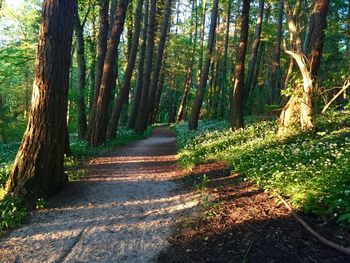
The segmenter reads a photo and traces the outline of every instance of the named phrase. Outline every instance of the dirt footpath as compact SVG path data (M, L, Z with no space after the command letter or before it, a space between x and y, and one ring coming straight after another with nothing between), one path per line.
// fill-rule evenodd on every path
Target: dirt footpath
M35 212L30 216L28 224L11 232L4 237L0 239L0 262L141 262L154 261L157 254L168 245L167 239L172 235L171 230L181 215L191 210L198 205L198 198L191 193L179 192L177 180L184 174L176 165L176 158L175 135L168 128L157 128L150 138L127 145L109 153L86 164L84 168L88 170L88 175L79 182L73 183L49 201L49 208L43 211Z

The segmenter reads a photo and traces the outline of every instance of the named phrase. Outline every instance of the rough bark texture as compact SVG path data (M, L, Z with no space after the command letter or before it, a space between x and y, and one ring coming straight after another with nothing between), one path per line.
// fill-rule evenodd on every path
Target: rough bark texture
M249 18L250 0L243 0L243 6L241 18L241 34L239 43L237 56L236 63L235 77L233 89L233 93L230 110L231 117L230 120L232 129L238 129L244 127L243 118L243 111L244 89L244 67L248 36L249 22Z
M257 18L255 33L255 37L252 45L251 56L249 61L247 74L246 85L246 94L249 94L251 89L252 89L252 85L254 72L256 66L257 56L259 48L261 37L262 28L263 22L264 4L264 0L259 0L259 10Z
M167 39L171 10L172 0L167 0L166 3L163 21L162 25L160 38L157 55L153 73L150 89L148 101L148 111L147 120L149 120L149 116L154 112L155 104L155 97L158 86L159 78L163 61L164 52L166 41L166 37Z
M67 115L67 96L69 84L69 71L71 59L71 48L73 29L73 19L75 7L75 1L67 0L44 0L39 33L39 41L37 53L35 75L33 90L31 110L27 127L9 179L7 183L6 189L8 193L13 193L28 200L43 196L50 195L54 193L62 187L67 181L67 177L64 173L64 169L63 164L66 138L66 134L64 129Z
M145 57L147 38L148 19L149 13L149 0L145 0L144 16L143 25L142 40L142 44L140 50L138 69L138 73L136 85L136 89L134 99L130 116L127 124L128 128L133 129L135 129L139 106L141 98L143 83L143 79L144 67Z
M135 17L135 23L133 32L132 47L131 47L127 66L124 77L124 83L122 87L114 105L113 110L108 129L107 136L109 138L115 138L118 128L119 121L121 114L122 110L128 99L130 91L130 87L132 75L134 70L136 59L139 43L139 39L141 27L142 9L143 4L143 0L138 0L138 2Z
M148 115L148 104L150 84L153 58L154 44L155 27L156 13L156 0L151 0L148 29L147 45L145 63L145 67L143 79L143 85L140 102L138 111L136 124L135 131L139 132L143 132L147 129Z
M204 94L208 78L209 71L210 67L212 53L213 53L215 33L217 23L218 9L218 0L214 0L213 5L209 35L208 42L208 46L206 55L206 59L202 74L201 75L200 82L198 88L196 92L195 98L192 109L191 116L189 123L190 130L197 129L198 125L198 121L201 107L203 102Z
M84 56L85 52L85 46L83 32L83 26L80 19L78 9L76 8L74 24L74 28L76 40L76 45L77 67L77 96L76 100L78 123L78 136L80 139L84 139L86 135L87 129L87 121L85 109L85 103L84 92L86 84L86 61Z
M88 132L87 137L89 138L91 135L93 125L95 122L97 103L99 92L103 71L103 67L106 54L107 50L107 43L109 31L109 23L108 16L109 4L109 0L101 0L101 4L99 10L99 30L98 35L96 67L95 74L95 86L91 112L89 122Z
M95 114L94 121L91 125L92 125L89 140L90 144L94 146L98 145L106 141L107 130L108 120L108 109L112 91L115 81L115 73L117 54L121 35L123 31L127 7L128 5L128 0L120 0L118 3L115 22L114 22L110 36L108 40L107 48L107 52L105 58L103 69L103 73L101 81L101 85L99 91Z

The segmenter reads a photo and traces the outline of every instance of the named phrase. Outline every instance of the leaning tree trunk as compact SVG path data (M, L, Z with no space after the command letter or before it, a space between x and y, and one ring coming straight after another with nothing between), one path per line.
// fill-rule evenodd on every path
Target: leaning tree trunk
M161 30L161 34L159 44L156 60L153 73L150 89L148 101L148 108L147 121L149 121L149 118L153 111L154 113L155 103L155 97L158 86L159 78L163 61L164 52L166 41L166 40L168 33L169 23L171 12L171 10L172 0L167 0L166 3L163 21Z
M108 40L107 51L103 68L103 72L96 108L94 119L94 123L91 123L92 126L89 141L92 146L96 146L106 141L108 120L108 109L112 91L115 81L115 73L117 54L121 35L123 31L127 7L128 5L128 0L119 0L116 13L116 18L111 32Z
M244 70L245 58L247 46L248 35L249 23L249 18L250 0L243 0L243 6L241 18L241 33L238 50L236 62L235 78L234 83L231 105L231 109L230 112L231 116L230 120L232 129L244 128L243 115L244 88Z
M131 81L132 76L135 65L138 47L139 45L139 37L141 28L142 8L143 4L143 0L138 0L137 10L135 16L135 23L133 32L132 47L131 46L127 67L125 73L124 79L124 83L117 98L114 106L107 133L107 138L115 138L118 128L118 126L122 110L128 99L130 91L130 87Z
M198 128L198 121L201 107L203 102L205 89L207 83L210 66L212 53L213 53L215 33L217 23L218 9L218 0L214 0L212 9L210 29L209 34L207 51L205 64L201 76L199 85L196 94L192 109L191 116L189 123L189 129L193 130Z
M53 194L63 186L68 181L63 168L66 134L64 129L66 123L69 80L69 72L71 60L71 48L73 29L73 19L75 7L75 1L67 0L45 0L43 3L43 8L39 34L39 41L36 60L36 65L31 108L28 125L14 163L13 169L8 180L6 188L7 193L13 193L14 195L22 197L29 201L39 197Z
M148 105L149 93L151 77L152 66L153 62L154 40L155 31L156 9L156 0L151 0L150 10L149 17L150 20L148 26L148 32L147 47L146 52L145 67L143 79L143 85L140 102L138 110L137 119L135 127L135 132L143 132L147 129L148 115Z
M109 31L109 23L108 16L109 4L109 0L101 0L101 4L99 10L99 28L97 44L97 54L95 74L95 85L91 111L89 120L89 124L87 137L89 138L91 135L93 125L95 122L97 103L101 82L103 71L103 67L106 54L107 50L107 43Z
M85 50L85 46L83 32L83 26L80 19L78 9L76 9L75 15L74 28L76 40L76 44L77 68L77 94L76 103L77 107L78 125L78 135L79 139L85 139L87 128L87 121L85 109L85 101L84 92L86 84L86 69Z
M138 111L142 93L142 92L144 69L145 56L147 39L148 20L149 10L149 0L145 0L144 14L143 25L142 40L142 44L140 50L139 58L138 73L137 77L135 94L131 112L129 118L127 125L127 127L131 129L135 129Z
M253 77L255 68L257 63L256 64L258 52L261 39L261 35L263 22L264 4L264 0L259 0L259 10L257 18L255 33L255 37L252 45L251 56L249 61L247 74L246 85L246 95L250 94L250 90L252 89ZM247 100L247 95L246 98Z

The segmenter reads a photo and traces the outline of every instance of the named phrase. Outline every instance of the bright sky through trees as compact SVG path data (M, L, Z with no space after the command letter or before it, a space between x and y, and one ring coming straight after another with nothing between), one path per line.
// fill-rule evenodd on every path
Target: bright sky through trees
M25 0L5 0L5 3L15 8L18 8L23 5L24 1Z

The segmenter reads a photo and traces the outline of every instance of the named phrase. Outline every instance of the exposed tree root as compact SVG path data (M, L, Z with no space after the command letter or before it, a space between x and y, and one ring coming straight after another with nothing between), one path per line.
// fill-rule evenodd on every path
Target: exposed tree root
M347 255L350 256L350 248L347 248L341 245L335 243L327 239L322 236L308 225L304 220L295 213L293 208L289 204L281 195L277 194L277 196L280 200L286 207L289 211L290 210L294 218L310 233L316 238L324 244L330 247Z

